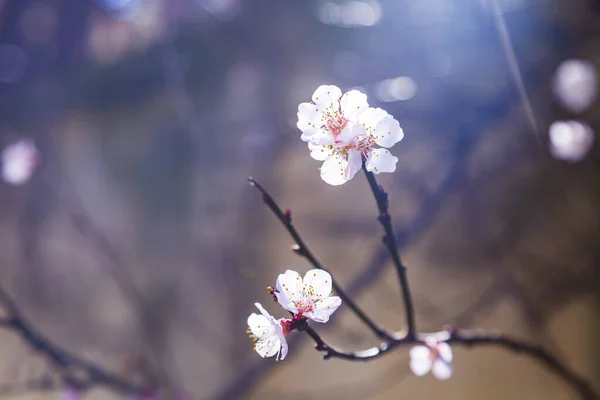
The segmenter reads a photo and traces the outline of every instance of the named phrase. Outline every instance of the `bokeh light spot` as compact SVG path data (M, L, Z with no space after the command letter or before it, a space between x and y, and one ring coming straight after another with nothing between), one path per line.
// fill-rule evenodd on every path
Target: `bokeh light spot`
M13 84L18 82L22 79L26 72L28 64L28 58L25 52L18 46L11 44L2 44L0 47L0 82L9 84Z
M597 94L597 73L594 64L587 60L570 59L565 61L560 64L556 71L554 79L554 93L559 103L566 109L574 113L579 113L585 111L593 102L596 98Z
M232 20L240 13L241 9L241 5L238 0L197 0L200 6L207 12L217 18L223 20Z
M594 133L591 127L584 123L577 121L557 121L552 123L549 129L550 147L550 152L555 158L570 162L577 162L582 160L589 152L594 142Z
M57 23L57 17L55 9L47 4L39 2L33 4L23 13L19 22L19 27L23 36L30 42L39 43L44 43L53 40L56 31Z
M319 20L326 24L344 27L366 27L375 25L381 19L381 7L378 1L373 0L369 1L353 1L343 4L338 4L331 2L325 2L319 7L318 16Z
M123 10L124 9L135 6L139 0L96 0L96 3L101 7L108 10L115 11Z
M409 100L416 94L417 88L416 82L411 77L396 77L398 78L388 79L381 81L376 84L376 95L378 99L384 102L403 101Z

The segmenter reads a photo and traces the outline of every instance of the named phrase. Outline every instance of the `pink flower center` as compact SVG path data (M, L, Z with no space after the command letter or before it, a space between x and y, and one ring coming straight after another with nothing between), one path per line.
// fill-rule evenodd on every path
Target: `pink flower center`
M326 124L327 129L333 134L334 138L337 138L341 133L348 123L349 122L340 112L336 112L332 115L331 115Z
M280 320L280 323L282 327L282 331L284 336L287 336L292 330L293 329L292 324L292 320L286 319L282 320Z
M432 362L438 359L439 357L439 351L437 345L437 344L433 346L429 346L430 349L429 358Z
M311 300L305 299L297 301L294 304L298 311L297 314L298 317L302 317L305 313L314 311L314 304Z

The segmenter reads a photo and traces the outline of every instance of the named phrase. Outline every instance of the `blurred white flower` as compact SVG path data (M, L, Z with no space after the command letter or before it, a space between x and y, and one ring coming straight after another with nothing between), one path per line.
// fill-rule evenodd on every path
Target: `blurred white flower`
M364 162L367 170L375 173L395 171L397 160L387 149L375 148L375 145L389 148L402 139L404 135L397 120L382 109L369 108L366 95L356 90L348 92L342 96L340 89L335 86L320 86L313 95L313 103L301 103L298 112L298 127L302 132L301 140L307 141L312 158L324 162L320 170L322 179L332 185L341 185L354 177Z
M452 367L451 363L453 358L451 347L445 341L441 341L437 335L433 335L425 339L425 345L418 345L413 347L410 351L410 367L413 373L418 376L422 376L426 374L431 370L433 375L439 380L445 380L450 378L452 374Z
M550 151L555 158L571 162L576 162L580 161L587 155L594 143L594 132L590 126L581 122L572 120L570 121L557 121L552 123L549 129Z
M306 317L316 322L323 323L327 322L330 316L341 304L341 299L337 296L331 296L332 284L332 279L330 274L324 270L313 269L306 273L303 280L297 271L288 270L284 273L279 275L277 281L275 294L280 305L285 309L293 313L295 319Z
M8 183L14 185L20 185L25 183L29 180L37 165L38 157L38 152L32 140L21 139L15 143L6 146L2 152L2 178Z
M285 358L288 352L288 346L285 337L290 332L290 320L281 319L277 320L273 317L264 309L260 303L255 303L255 305L260 311L262 315L254 313L249 316L247 322L249 327L247 331L254 344L254 349L261 357L269 357L277 355L277 360Z
M554 79L554 92L557 99L564 108L574 113L579 113L584 111L590 106L597 96L597 75L595 65L587 60L572 59L562 62L556 71Z

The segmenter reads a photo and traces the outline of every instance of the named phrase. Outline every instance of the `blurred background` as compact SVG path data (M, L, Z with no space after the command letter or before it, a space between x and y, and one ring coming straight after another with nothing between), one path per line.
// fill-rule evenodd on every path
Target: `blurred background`
M410 374L406 348L367 364L323 359L307 338L295 333L287 360L259 359L244 331L255 300L263 303L276 317L284 317L264 289L287 267L304 272L311 266L288 250L293 243L245 180L251 175L268 188L284 208L292 208L294 222L317 257L375 319L390 329L401 329L404 319L397 281L381 239L375 204L362 174L339 188L323 183L295 124L297 108L322 83L366 92L370 105L384 108L399 120L406 136L392 151L399 159L397 172L377 177L390 194L391 211L411 283L420 330L433 331L446 326L493 328L544 345L600 389L598 265L600 258L600 154L595 133L600 127L600 104L595 100L600 59L600 2L593 0L0 0L0 146L5 149L23 139L35 142L37 167L29 182L0 182L0 282L32 325L51 341L125 379L144 376L160 385L164 399L256 399L275 396L290 399L575 399L578 395L534 360L500 350L455 348L454 377L446 382ZM66 388L59 371L12 330L0 331L0 394L10 399L119 399L128 396L100 386L78 394ZM377 345L377 339L343 306L326 326L317 327L327 341L351 351Z

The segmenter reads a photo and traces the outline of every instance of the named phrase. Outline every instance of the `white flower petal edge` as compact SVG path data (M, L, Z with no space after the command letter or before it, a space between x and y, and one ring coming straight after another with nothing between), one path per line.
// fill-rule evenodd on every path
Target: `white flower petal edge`
M395 171L398 158L394 156L386 149L378 148L380 149L373 149L371 153L365 163L366 170L377 174L384 172L388 172L390 173Z
M276 285L277 289L276 295L279 303L283 308L293 313L295 318L301 318L306 317L316 322L323 323L327 322L332 313L341 305L341 299L337 296L330 296L332 288L332 279L330 274L322 270L314 269L307 272L302 280L299 274L294 271L288 270L284 273L279 275Z
M438 358L433 364L432 369L432 375L439 380L445 380L449 379L452 375L452 367L451 363L448 363Z
M361 168L362 164L362 159L360 151L350 150L347 155L337 154L328 157L320 168L320 175L323 180L330 185L337 186L345 183L354 177Z
M340 108L342 113L349 121L356 122L358 117L362 112L368 108L367 96L363 93L357 90L351 90L343 95L340 102Z
M417 345L410 349L410 367L413 373L418 376L422 376L432 371L433 376L440 380L446 380L450 378L452 374L452 361L453 357L451 348L449 344L443 341L436 340L442 337L435 334L425 338L426 345ZM447 340L449 334L444 331L443 340Z
M337 86L331 85L320 85L315 91L312 97L312 101L318 108L320 113L324 113L328 110L333 110L337 111L339 105L339 101L342 96L342 92Z
M378 145L386 148L390 148L403 139L404 135L402 128L400 126L398 121L390 115L386 113L387 115L376 124L373 134L376 142Z
M431 370L432 366L432 362L430 358L430 349L426 346L419 345L411 348L410 353L410 367L413 373L418 376L422 376L426 374Z
M264 309L260 303L254 303L262 315L254 313L249 316L247 321L249 334L254 343L254 349L261 357L269 357L277 355L277 360L284 360L288 352L288 347L281 323L273 317Z

